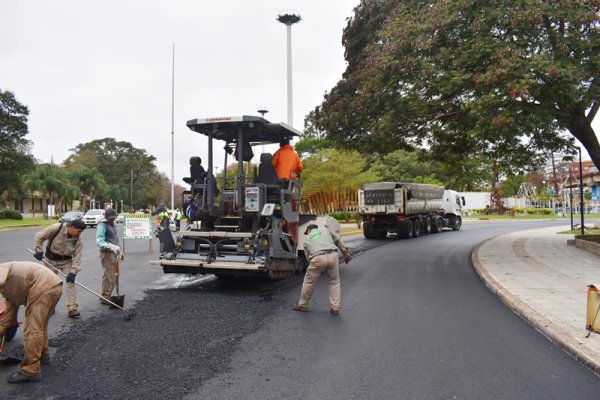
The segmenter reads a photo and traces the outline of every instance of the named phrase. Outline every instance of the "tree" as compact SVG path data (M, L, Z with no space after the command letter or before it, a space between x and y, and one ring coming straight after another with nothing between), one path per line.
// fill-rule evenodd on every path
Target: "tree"
M369 170L380 176L383 181L415 182L415 179L419 180L423 180L425 176L435 175L435 169L432 162L421 157L415 152L409 152L405 150L397 150L384 156L373 164Z
M302 137L294 146L294 148L299 155L303 158L307 157L312 154L316 153L318 150L331 147L331 141L326 138L318 129L315 123L315 112L311 111L305 118L304 123L304 131Z
M10 197L18 197L23 194L21 189L23 185L23 175L33 170L35 164L33 156L30 153L30 143L25 137L28 133L28 128L27 124L29 111L27 107L18 102L12 92L0 89L0 195L9 190Z
M70 150L72 154L65 160L65 166L70 169L76 169L82 167L95 168L104 178L107 187L96 193L99 200L104 202L121 200L110 196L121 193L123 188L127 188L129 196L122 199L131 201L130 208L144 208L151 204L156 204L160 194L161 186L161 177L154 162L156 158L148 154L145 150L135 148L131 143L124 141L118 141L112 138L104 138L81 144ZM105 191L112 187L111 194Z
M600 145L591 124L600 106L599 61L600 48L598 16L600 4L597 0L529 1L515 2L504 0L483 3L475 0L422 1L364 0L355 9L355 14L344 31L343 39L348 65L342 79L325 97L324 103L315 110L317 124L335 143L368 152L386 153L391 149L427 146L443 160L451 159L455 165L476 158L495 160L500 170L539 163L544 159L543 151L563 149L573 145L573 141L559 135L565 129L584 145L596 165L600 165Z
M54 164L44 163L36 166L35 170L24 178L25 186L31 193L37 191L41 192L43 198L49 197L48 204L55 205L57 202L60 210L63 203L73 199L76 192L76 188L71 182L65 171Z
M323 149L303 161L304 169L302 176L303 188L303 193L308 193L312 191L321 191L326 193L339 192L349 189L357 190L363 183L376 182L382 178L367 167L367 160L356 151L342 151L334 149Z
M95 208L91 203L91 199L95 199L96 194L105 191L107 186L104 177L96 168L84 167L80 167L70 171L71 181L77 186L79 193L79 197L80 203L83 209Z

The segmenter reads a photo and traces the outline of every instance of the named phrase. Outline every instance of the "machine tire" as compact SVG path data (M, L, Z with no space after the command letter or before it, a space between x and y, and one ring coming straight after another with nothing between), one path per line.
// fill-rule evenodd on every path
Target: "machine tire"
M297 263L297 267L295 273L297 275L301 275L305 273L309 265L309 263L304 254L304 252L300 252L302 253L298 253Z
M452 228L453 231L457 231L460 230L462 223L461 217L457 216L458 217L455 217L453 221Z

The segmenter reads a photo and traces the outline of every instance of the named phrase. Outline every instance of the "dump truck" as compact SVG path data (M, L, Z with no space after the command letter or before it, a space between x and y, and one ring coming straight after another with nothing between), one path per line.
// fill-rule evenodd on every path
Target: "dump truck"
M303 253L304 230L308 224L313 223L335 227L333 220L313 215L301 215L300 210L301 178L295 173L290 180L278 180L269 152L261 154L257 168L253 170L250 162L255 159L254 150L268 144L279 144L283 138L291 139L300 135L299 131L283 123L272 123L261 117L253 116L233 116L192 119L186 123L190 130L208 138L208 164L205 170L199 157L190 157L190 176L183 179L191 186L183 194L184 213L188 222L187 229L176 233L174 238L169 229L160 229L159 236L161 250L159 259L150 262L155 265L160 265L165 273L202 274L214 274L220 277L242 277L249 276L282 279L305 270L308 264ZM214 174L214 151L223 150L224 167L218 183ZM235 159L237 167L234 177L228 177L228 160Z
M363 185L358 191L359 211L362 218L363 232L366 239L383 239L390 233L395 233L398 238L412 238L417 237L424 233L439 233L446 227L456 231L460 230L462 222L461 209L464 204L464 198L458 195L456 191L446 190L442 187L434 185L397 182L377 182Z

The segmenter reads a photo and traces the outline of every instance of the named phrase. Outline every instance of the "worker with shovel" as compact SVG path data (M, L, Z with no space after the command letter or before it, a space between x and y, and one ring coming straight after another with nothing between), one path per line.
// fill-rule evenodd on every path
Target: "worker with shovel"
M105 210L105 220L101 221L97 226L96 243L100 250L100 258L103 271L101 294L103 298L110 299L113 291L116 285L117 273L116 269L118 262L124 259L121 249L119 245L119 240L115 224L115 219L117 214L114 209L110 208ZM110 305L110 303L100 298L101 304Z
M67 223L57 223L49 226L43 229L36 234L34 240L34 257L41 262L45 257L45 261L64 273L67 277L66 279L67 283L66 287L67 299L66 303L68 310L68 317L73 318L79 317L78 305L76 301L76 289L75 280L76 276L81 269L81 259L83 247L83 241L81 235L82 231L86 229L86 224L80 219L74 219ZM42 248L44 241L48 241L44 252Z
M3 343L6 332L16 324L19 306L26 304L24 328L24 356L19 369L8 376L8 383L22 383L39 381L41 377L41 364L47 364L50 360L48 344L48 322L56 305L62 295L62 281L48 268L34 262L9 262L0 264L0 292L5 298L7 302L7 309L0 320L0 339Z

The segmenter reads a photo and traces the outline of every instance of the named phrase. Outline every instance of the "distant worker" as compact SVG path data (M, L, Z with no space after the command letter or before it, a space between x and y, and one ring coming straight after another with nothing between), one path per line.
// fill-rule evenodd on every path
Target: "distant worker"
M180 231L181 220L183 217L183 213L177 207L175 214L175 219L176 231Z
M105 212L105 219L100 222L97 226L96 243L100 250L100 258L103 271L101 289L102 297L109 300L116 284L116 271L115 266L118 261L124 259L121 249L119 245L119 240L115 224L115 219L117 214L114 209L108 208ZM107 301L100 299L101 304L110 305Z
M86 228L86 224L80 219L75 219L65 223L57 223L44 228L35 235L33 248L35 252L34 257L40 261L44 260L66 275L66 285L68 317L73 318L79 317L78 305L76 301L76 290L75 279L81 268L81 261L83 246L83 242L81 234ZM48 241L44 253L42 245L44 241Z
M295 179L303 170L303 165L298 155L289 143L289 138L285 137L280 139L280 149L276 151L272 158L272 162L276 170L277 175L279 179L286 180Z
M50 356L48 344L48 322L62 293L62 282L51 269L34 262L9 262L0 264L0 292L6 300L7 309L0 320L0 342L8 330L16 324L19 307L25 304L24 341L24 356L19 369L8 376L8 383L22 383L39 381L41 377L41 365L50 363Z
M315 224L310 224L303 234L308 235L304 243L304 252L309 262L304 279L299 302L293 308L294 310L307 312L309 309L309 303L317 280L322 273L327 271L328 277L330 313L334 315L339 315L340 306L341 290L340 277L339 273L338 248L343 254L345 263L348 263L351 259L349 252L342 240L340 235L333 231L327 228L321 229Z

